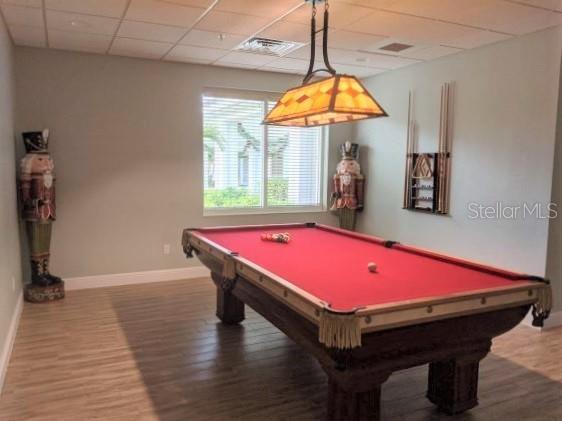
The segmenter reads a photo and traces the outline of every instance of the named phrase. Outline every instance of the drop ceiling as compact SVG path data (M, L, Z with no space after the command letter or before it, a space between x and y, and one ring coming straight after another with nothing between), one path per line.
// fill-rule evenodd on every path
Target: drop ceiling
M174 61L302 74L308 66L310 5L301 0L0 0L1 13L15 45L59 49L169 61ZM562 24L562 0L330 0L330 58L337 70L363 77L452 54ZM304 43L302 47L282 57L236 51L237 46L254 36ZM413 46L396 53L379 49L391 43L409 44Z

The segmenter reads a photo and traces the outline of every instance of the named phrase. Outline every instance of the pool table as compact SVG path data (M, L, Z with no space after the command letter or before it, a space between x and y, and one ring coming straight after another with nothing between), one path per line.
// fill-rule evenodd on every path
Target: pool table
M490 350L492 339L516 326L532 308L534 324L541 325L550 312L551 293L548 281L538 277L511 272L366 235L312 223L292 224L185 229L183 233L182 244L187 257L197 256L211 271L211 277L217 288L217 316L225 324L239 324L244 318L244 305L250 306L316 358L328 376L327 419L334 420L380 420L380 387L394 371L429 363L427 398L448 414L459 413L477 405L478 364ZM285 232L291 236L288 243L264 241L261 234ZM376 264L376 270L368 269L369 262Z

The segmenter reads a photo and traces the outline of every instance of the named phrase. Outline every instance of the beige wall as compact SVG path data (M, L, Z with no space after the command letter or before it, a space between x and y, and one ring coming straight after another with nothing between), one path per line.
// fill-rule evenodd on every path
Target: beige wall
M387 238L430 248L499 266L544 276L547 248L548 221L532 218L509 220L470 220L466 206L472 202L490 205L501 202L507 205L521 205L525 203L550 203L556 125L562 29L556 28L534 34L379 75L369 79L366 84L389 114L390 118L373 120L358 124L355 137L363 145L363 159L367 180L367 204L359 225L362 230ZM421 151L437 151L440 85L446 81L454 81L453 142L450 216L438 216L402 210L406 137L408 91L413 90Z
M326 213L220 217L202 217L202 121L200 101L202 89L206 87L224 87L273 91L280 91L300 82L299 78L287 75L212 67L25 48L16 48L18 105L17 114L17 130L51 128L51 149L57 168L58 220L55 224L52 249L53 255L53 272L66 277L172 268L196 264L194 260L186 261L179 247L181 228L225 224L241 224L311 220L329 223L335 222L332 216ZM343 125L331 130L332 145L331 168L336 164L335 145L348 139L352 129ZM172 244L172 254L163 256L163 244Z
M550 222L547 262L547 276L552 282L555 294L558 299L555 303L555 311L562 312L562 70L560 76L557 123L556 136L556 145L554 163L554 171L552 181L552 202L559 204L558 210L560 214L558 218ZM562 60L561 62L561 71L562 69Z
M16 172L14 145L15 140L13 123L14 119L13 54L12 43L0 18L0 359L1 359L9 326L17 300L21 292L21 273L20 250L18 227L16 184L15 176Z

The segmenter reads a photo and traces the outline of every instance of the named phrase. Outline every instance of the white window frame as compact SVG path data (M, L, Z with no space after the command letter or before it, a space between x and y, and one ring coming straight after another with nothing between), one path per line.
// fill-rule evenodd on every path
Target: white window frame
M327 212L328 178L327 168L329 159L328 151L329 130L327 126L321 126L320 155L320 203L315 206L268 206L267 201L267 181L268 163L267 154L268 152L267 125L263 125L263 136L264 141L262 165L263 206L255 207L206 208L203 200L203 216L253 215L260 214L285 214L294 213ZM205 88L201 97L201 127L203 127L203 96L212 96L228 98L256 100L264 102L264 110L267 110L267 102L276 102L283 93L277 92L269 92L219 88ZM205 186L204 174L203 172L202 183L202 192L204 196ZM203 142L203 136L201 131L201 142Z

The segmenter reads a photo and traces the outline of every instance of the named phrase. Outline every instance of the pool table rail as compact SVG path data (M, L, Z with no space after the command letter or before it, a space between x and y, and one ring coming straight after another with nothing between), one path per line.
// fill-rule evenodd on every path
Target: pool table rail
M370 332L408 325L413 323L428 322L451 317L455 317L525 305L534 305L537 301L541 291L549 287L545 284L534 282L521 281L518 285L451 294L443 297L425 297L420 299L386 303L368 306L358 310L356 315L361 318L361 332Z

